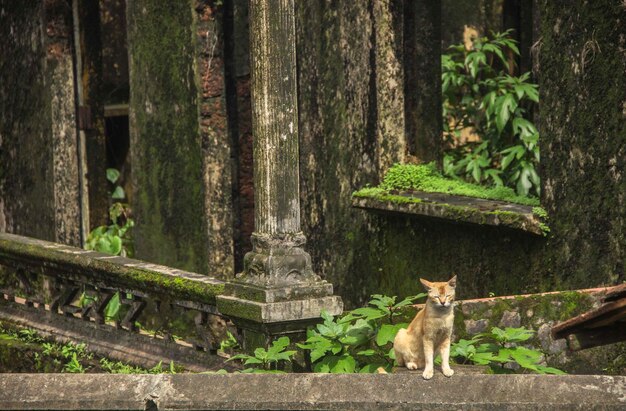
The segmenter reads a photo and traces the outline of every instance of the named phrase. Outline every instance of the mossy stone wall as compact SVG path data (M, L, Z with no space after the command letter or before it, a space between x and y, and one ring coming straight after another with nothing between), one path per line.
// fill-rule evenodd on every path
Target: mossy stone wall
M578 288L600 284L618 283L626 280L624 269L626 261L626 51L626 8L622 2L609 0L593 1L576 0L569 2L541 1L539 5L541 20L541 40L537 46L539 69L541 151L542 203L550 216L551 236L541 260L540 275L551 279L552 286L560 288Z
M307 248L312 254L314 269L333 284L348 306L359 305L374 293L410 295L419 291L419 276L433 280L448 279L454 273L459 275L464 298L484 295L489 292L508 293L537 290L536 281L530 281L533 254L542 242L530 236L502 229L465 226L442 221L372 213L351 208L351 193L367 184L377 184L388 166L410 154L429 161L437 158L437 143L426 141L438 137L440 101L434 98L428 107L425 99L407 99L410 94L439 95L439 60L433 57L431 70L424 70L424 64L413 66L405 63L415 61L415 49L430 56L439 55L439 15L430 1L403 5L393 0L384 7L373 2L297 2L297 11L302 214L304 231L309 240ZM427 27L422 20L425 13L431 17ZM393 80L404 83L394 88L388 83ZM403 27L406 18L417 27ZM420 149L412 152L419 140L423 143Z
M200 125L200 112L213 110L217 116L224 106L219 96L211 93L212 70L217 70L218 87L223 76L223 65L213 59L213 47L219 45L219 38L208 22L212 16L211 11L193 1L170 2L134 1L127 4L130 80L130 119L133 195L132 206L137 223L134 235L136 243L136 254L138 258L188 270L220 276L232 273L232 254L224 256L223 251L232 240L232 236L220 237L220 229L230 232L231 226L222 216L229 215L231 209L228 141L218 140L227 137L225 133L214 135L212 128L225 126L210 119ZM199 16L204 30L204 37L197 37Z
M626 61L624 55L626 11L620 2L606 0L597 2L578 1L564 8L562 3L538 2L541 41L536 46L541 97L539 120L542 136L542 204L547 209L551 231L548 239L497 228L474 227L442 221L380 214L350 209L349 193L369 183L376 184L386 160L380 157L380 138L395 139L393 132L380 135L381 93L395 90L379 86L381 49L373 53L371 47L389 47L388 56L396 52L381 31L380 21L402 24L402 19L383 20L375 14L382 9L365 3L345 4L316 3L299 5L299 71L302 195L303 220L315 269L331 281L349 305L361 303L368 294L379 292L406 295L418 290L418 276L439 281L457 273L463 298L484 296L492 291L495 295L588 287L623 281L626 250L626 181L623 170L626 165ZM393 31L396 41L401 41L400 30ZM430 86L437 91L437 79Z
M69 3L57 0L49 0L42 2L22 2L0 1L0 37L4 39L0 45L0 129L0 230L73 245L80 245L80 218L76 130L71 43L71 10Z

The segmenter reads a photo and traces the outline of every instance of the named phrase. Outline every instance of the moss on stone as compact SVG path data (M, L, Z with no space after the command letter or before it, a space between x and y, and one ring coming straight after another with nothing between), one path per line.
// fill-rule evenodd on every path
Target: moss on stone
M196 53L194 40L197 28L193 7L189 1L173 2L129 3L127 12L128 20L128 43L130 78L130 121L133 191L130 202L137 219L134 235L136 256L142 259L203 274L208 273L207 254L207 221L205 213L201 138L199 130L197 77L195 59Z
M367 187L353 193L352 196L359 198L370 198L381 201L385 201L398 204L419 203L423 201L418 198L406 196L391 194L387 191L383 189L375 187Z
M261 306L258 304L248 302L244 300L221 298L218 301L218 310L223 313L225 313L230 317L238 318L258 322L262 322Z
M1 238L0 243L0 258L9 261L17 259L26 259L35 267L42 267L51 266L68 274L85 277L92 281L103 282L113 287L125 287L139 289L148 289L169 295L173 298L215 304L215 296L221 294L224 288L224 283L218 281L206 282L179 276L165 274L148 268L132 267L104 259L94 258L92 253L85 252L78 253L74 252L70 253L51 248L47 248L39 244L27 243Z
M624 203L624 142L626 138L624 115L624 102L626 98L626 64L623 53L607 51L625 49L626 20L622 3L609 0L588 1L576 0L569 3L567 12L556 2L542 0L537 3L540 17L540 50L537 63L540 67L539 86L541 91L540 118L541 137L540 142L542 156L541 171L542 181L546 181L543 204L550 215L550 241L543 257L542 270L561 288L579 288L605 284L617 284L625 279L626 221Z
M437 170L434 163L420 165L408 164L394 164L387 172L379 188L387 190L415 190L427 192L451 194L487 199L505 201L520 204L538 206L539 202L538 198L519 196L512 189L505 187L493 187L491 188L443 177Z

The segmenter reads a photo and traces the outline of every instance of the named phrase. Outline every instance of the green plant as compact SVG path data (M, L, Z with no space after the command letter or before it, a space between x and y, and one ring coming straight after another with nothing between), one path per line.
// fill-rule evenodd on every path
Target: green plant
M282 373L283 371L278 370L279 366L285 362L290 362L296 352L295 350L285 350L290 344L290 339L287 337L281 337L274 341L268 349L260 348L255 349L253 355L243 354L238 354L231 357L226 361L241 360L244 365L251 365L253 368L246 368L241 372L248 373Z
M85 369L78 359L77 353L75 351L71 356L70 360L65 364L63 368L63 372L72 373L84 373Z
M98 251L113 255L132 256L133 254L132 240L130 234L130 230L134 226L134 222L130 215L130 211L128 204L116 201L109 207L109 216L110 224L97 227L90 232L85 244L85 249ZM111 196L115 200L123 200L126 196L122 187L116 184ZM113 185L117 182L120 176L119 170L111 169L107 169L107 178Z
M462 339L451 345L450 356L458 362L465 363L470 363L489 366L493 373L514 373L517 366L524 372L532 372L542 374L565 374L565 372L552 367L545 366L540 364L542 352L519 345L533 337L534 331L523 328L509 328L501 329L493 326L491 332L478 334L468 340Z
M544 208L540 207L533 207L532 211L535 216L539 218L539 226L542 231L544 236L547 236L550 232L551 231L549 226L547 222L548 222L548 216L547 212Z
M402 308L412 304L416 300L425 296L425 293L414 296L408 297L397 303L396 298L380 295L373 295L367 306L350 311L342 317L335 319L326 312L322 312L323 323L307 331L307 340L302 344L298 344L299 347L310 351L310 356L314 372L347 373L359 372L364 373L376 372L379 367L389 370L393 367L394 355L391 344L399 328L407 327L407 323L395 323L395 318L400 312Z
M238 341L230 331L227 331L227 338L221 341L219 351L226 354L232 352L233 350L240 349L241 347Z
M536 198L517 195L513 189L504 186L494 187L486 187L442 176L433 163L419 165L411 164L394 164L386 173L383 180L378 188L369 188L361 190L353 195L381 195L380 190L387 192L394 190L416 190L426 192L442 193L472 197L504 201L533 206L538 206L540 201Z
M497 67L509 68L510 63L506 56L519 54L516 42L510 38L510 30L503 33L492 33L491 38L481 37L475 40L471 49L467 50L463 44L452 45L442 57L442 79L444 135L448 147L443 162L444 174L453 177L462 177L480 183L514 187L519 195L540 194L540 183L536 168L540 158L538 144L539 134L534 124L528 120L528 112L538 100L537 85L530 82L530 72L517 77L509 75L505 70Z

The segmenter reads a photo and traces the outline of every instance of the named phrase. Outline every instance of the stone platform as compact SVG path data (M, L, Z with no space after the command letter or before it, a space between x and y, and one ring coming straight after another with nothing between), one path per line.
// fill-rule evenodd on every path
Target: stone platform
M118 410L205 410L236 409L369 410L516 410L626 410L626 377L570 375L563 376L521 375L457 375L447 379L437 371L432 380L425 381L417 373L381 374L231 374L225 375L205 374L148 375L72 374L0 374L0 410L93 410L97 409Z

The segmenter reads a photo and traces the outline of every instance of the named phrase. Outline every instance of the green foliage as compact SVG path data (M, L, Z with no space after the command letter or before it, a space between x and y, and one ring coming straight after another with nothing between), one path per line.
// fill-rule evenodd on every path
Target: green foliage
M289 337L281 337L275 340L267 350L263 348L258 348L254 350L254 355L242 354L238 354L231 357L226 361L241 360L244 365L251 365L253 368L246 368L241 372L248 373L283 373L277 368L285 362L290 362L296 352L295 350L286 350L290 343Z
M491 38L483 37L476 39L471 50L467 50L463 44L452 45L442 57L442 78L444 133L448 146L444 161L444 173L451 177L468 179L478 183L513 187L521 197L531 194L539 195L540 183L536 168L540 158L538 144L539 134L534 124L527 119L529 111L539 98L537 86L529 81L530 72L517 77L512 76L497 67L509 68L510 62L507 56L520 55L516 43L510 36L510 30L503 33L492 33ZM474 132L478 137L477 141L463 141L461 133Z
M552 367L541 365L542 352L516 344L522 343L532 338L534 331L523 328L508 328L502 329L495 327L488 333L483 333L475 335L469 340L462 339L451 345L450 356L456 360L465 363L470 362L474 364L489 366L493 373L515 373L515 368L519 368L524 372L532 372L542 374L565 374L565 372Z
M78 359L77 354L73 353L69 361L65 364L63 368L63 372L72 373L84 373L85 369Z
M226 353L232 352L233 350L240 349L241 347L238 341L230 331L227 331L227 338L221 341L219 351Z
M132 240L130 234L130 229L134 226L134 222L130 216L130 210L127 204L115 201L109 208L109 216L110 224L97 227L90 232L85 244L85 249L97 251L113 255L132 256L133 254ZM117 200L123 200L126 196L122 186L115 186L112 193L112 199ZM106 172L108 180L114 185L118 180L120 175L118 170L109 168Z
M43 357L50 357L54 359L55 364L63 365L62 371L70 373L84 373L86 369L82 362L92 359L94 356L86 351L86 346L84 343L76 344L72 343L60 344L45 341L37 332L31 329L21 329L5 328L0 325L0 333L6 334L23 342L41 345L41 353L36 352L34 356L35 362L38 366L42 363Z
M387 171L379 188L369 188L366 190L415 190L427 192L442 193L511 202L520 204L538 206L540 201L536 198L517 195L513 189L502 186L489 188L459 180L454 180L443 176L438 172L434 163L420 165L410 164L395 164Z
M547 224L548 220L548 216L547 212L544 208L540 207L533 207L532 211L534 215L538 217L540 219L539 226L540 227L542 231L544 236L547 236L550 232L551 231L549 225Z
M406 323L395 323L395 318L403 307L413 304L417 300L427 294L420 294L415 296L408 297L397 303L396 298L380 295L373 295L367 306L350 311L343 316L335 319L326 312L322 312L323 323L307 331L307 341L297 346L309 351L314 371L326 373L371 373L382 367L387 370L391 370L394 359L392 344L394 338L399 329L407 326Z
M118 361L113 361L106 358L100 358L99 364L103 371L114 374L175 374L181 370L181 368L176 366L173 361L170 363L167 371L163 369L163 365L161 361L151 369L147 369L140 367L133 366L129 364Z

